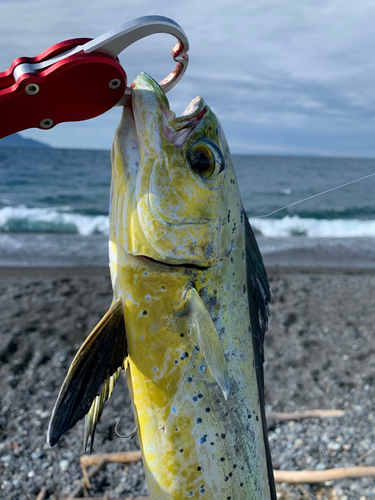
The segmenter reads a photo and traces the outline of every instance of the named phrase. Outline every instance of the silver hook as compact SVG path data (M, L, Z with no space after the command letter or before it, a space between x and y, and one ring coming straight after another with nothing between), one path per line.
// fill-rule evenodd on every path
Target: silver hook
M112 30L102 35L87 43L81 47L86 53L95 52L102 52L116 57L127 47L139 40L153 34L162 33L173 35L178 41L172 49L171 53L172 57L177 64L172 72L165 78L158 83L165 94L174 87L182 77L186 70L188 63L188 57L189 43L185 33L179 25L174 21L168 18L161 16L144 16L135 19ZM125 94L117 105L124 105L127 101L131 93L130 87L127 87Z

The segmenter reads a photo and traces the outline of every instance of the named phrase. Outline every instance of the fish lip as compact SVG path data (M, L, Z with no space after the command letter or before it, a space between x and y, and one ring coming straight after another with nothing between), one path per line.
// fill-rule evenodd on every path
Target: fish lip
M200 266L193 264L190 263L172 264L161 261L159 261L153 258L143 255L138 255L133 257L144 259L153 264L154 264L169 268L182 269L182 268L191 269L199 271L203 271L207 269L208 269L209 266Z
M207 112L207 108L203 99L199 95L189 103L189 104L183 113L180 117L176 117L175 113L168 108L159 103L161 111L162 123L162 128L165 138L178 148L182 148L194 130L201 122Z
M202 119L207 110L205 103L201 96L197 96L192 99L180 117L176 118L180 121L197 118L198 120Z

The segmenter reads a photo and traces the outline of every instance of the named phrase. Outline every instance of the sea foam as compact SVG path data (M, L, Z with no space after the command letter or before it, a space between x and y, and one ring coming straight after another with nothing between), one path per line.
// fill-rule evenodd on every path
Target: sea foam
M0 232L28 232L51 233L76 233L86 236L93 234L109 234L109 225L108 216L101 215L95 216L84 215L55 208L29 208L23 205L16 207L7 206L0 209Z
M99 215L93 216L76 213L66 209L53 207L49 208L40 207L32 208L22 205L15 207L6 206L0 209L0 232L13 233L29 232L38 233L73 233L85 236L96 234L109 235L109 221L107 215ZM375 220L349 219L324 219L304 218L289 215L279 219L273 218L250 218L250 222L256 233L266 237L283 237L304 236L318 238L344 238L375 237Z
M257 233L267 237L279 237L302 236L321 238L338 238L375 237L375 220L345 219L336 219L330 220L324 219L302 218L298 216L286 216L280 219L272 218L249 218L250 222L253 228Z

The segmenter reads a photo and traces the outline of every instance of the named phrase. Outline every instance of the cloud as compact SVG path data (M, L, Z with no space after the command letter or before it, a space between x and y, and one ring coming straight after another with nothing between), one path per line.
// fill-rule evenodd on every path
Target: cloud
M365 151L374 157L375 149L373 138L375 106L373 85L375 68L372 62L375 45L373 22L375 15L375 3L369 0L346 2L339 0L254 0L250 2L216 0L215 5L207 0L180 2L142 0L125 2L117 0L86 0L79 2L71 0L0 0L0 68L6 69L15 58L25 54L31 56L64 39L86 36L94 37L120 24L142 15L157 14L168 16L179 22L187 34L190 42L190 62L186 75L169 96L172 107L181 113L193 97L200 94L221 120L228 137L236 137L232 144L234 150L243 151L253 147L298 150L303 136L304 148L313 151L329 151L333 153L360 154ZM27 131L24 135L43 138L58 146L109 147L119 113L115 110L104 116L83 124L66 124L49 132ZM173 63L168 53L174 41L171 37L159 35L139 42L126 50L120 59L131 80L143 69L159 80L170 71ZM257 141L249 145L248 139L256 131Z

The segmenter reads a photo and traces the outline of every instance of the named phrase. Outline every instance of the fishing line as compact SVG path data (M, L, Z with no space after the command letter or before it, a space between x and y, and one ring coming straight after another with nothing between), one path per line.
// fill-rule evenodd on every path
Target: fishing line
M256 218L265 218L270 216L283 210L298 204L304 202L322 195L339 189L371 177L375 175L375 172L365 176L343 184L329 189L319 193L313 195L285 206L277 209L267 214L263 215L250 217L249 220Z
M139 428L139 425L136 425L130 433L125 434L121 434L119 430L118 429L121 424L122 419L125 415L125 411L122 416L121 414L120 420L117 423L115 427L115 429L116 435L120 438L124 438L129 439L127 438L133 439L135 435Z

